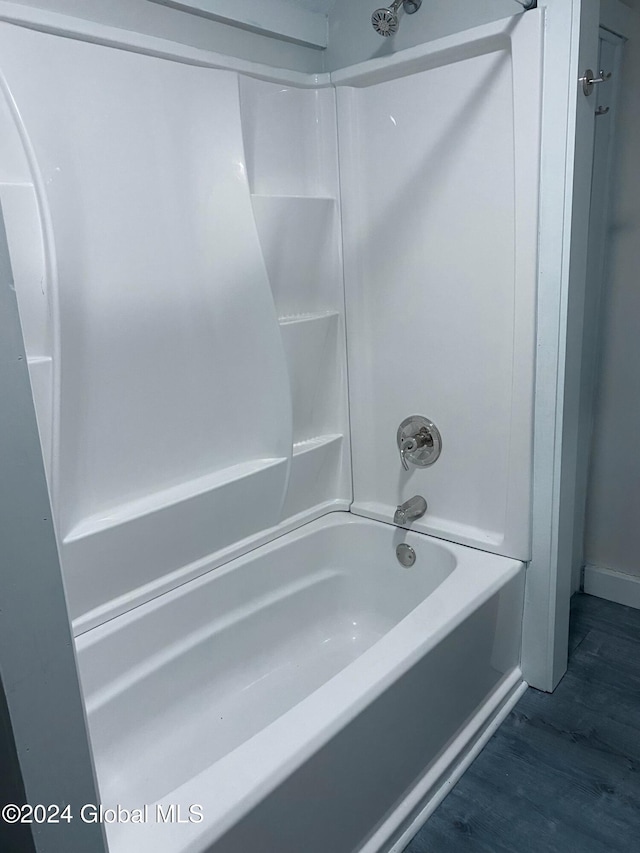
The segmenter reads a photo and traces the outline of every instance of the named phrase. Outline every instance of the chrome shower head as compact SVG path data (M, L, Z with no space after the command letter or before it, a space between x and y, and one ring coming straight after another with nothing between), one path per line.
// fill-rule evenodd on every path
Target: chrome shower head
M399 21L397 13L388 8L381 8L374 11L371 17L371 21L374 28L378 34L384 37L389 37L393 35L397 32L399 25Z
M420 7L423 0L396 0L387 8L380 8L374 11L371 17L371 21L372 25L378 34L384 37L389 37L393 35L398 31L399 25L398 11L401 5L407 14L414 14Z

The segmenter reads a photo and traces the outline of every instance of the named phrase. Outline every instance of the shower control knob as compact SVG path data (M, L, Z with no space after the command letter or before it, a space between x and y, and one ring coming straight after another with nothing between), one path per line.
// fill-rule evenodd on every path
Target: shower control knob
M420 415L413 415L403 421L398 429L397 442L402 464L405 470L409 470L409 463L421 467L426 467L432 465L440 455L442 444L440 432L432 421Z

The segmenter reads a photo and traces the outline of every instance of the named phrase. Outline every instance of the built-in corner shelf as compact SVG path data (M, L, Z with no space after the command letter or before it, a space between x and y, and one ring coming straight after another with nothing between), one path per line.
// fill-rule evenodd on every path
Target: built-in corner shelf
M327 197L280 195L252 195L253 212L276 308L280 314L312 310L325 305L328 293L332 298L339 293L340 279L339 255L337 249L339 237L336 199Z
M289 375L292 406L292 454L282 518L287 519L319 506L328 506L337 501L347 504L351 499L346 388L346 357L338 169L336 143L335 93L328 89L305 91L240 76L240 97L245 157L254 218L276 311Z
M281 329L284 326L298 324L320 322L325 321L333 317L337 318L339 315L337 311L329 311L310 312L280 316L278 319Z
M316 436L312 438L294 443L293 448L293 456L296 457L333 444L341 442L343 438L343 434L326 434L324 435Z
M342 434L325 434L294 443L288 490L283 513L284 518L298 513L318 504L325 502L338 494L344 438Z
M338 186L335 92L329 88L303 89L269 82L241 75L239 79L243 138L248 179L251 192L258 194L309 195L336 195Z
M343 475L344 436L342 432L346 419L344 408L344 379L340 351L340 315L336 312L319 312L280 317L280 327L290 376L293 416L293 434L294 440L288 489L283 512L284 519L330 499L341 493L341 479Z
M344 389L343 374L338 356L340 343L340 315L336 312L318 312L280 318L280 328L289 374L293 414L293 439L296 444L319 435L341 432L342 419L342 398Z
M322 205L326 205L333 206L337 199L333 196L318 194L299 194L271 193L267 194L261 193L252 193L251 197L253 204L277 204L285 202L292 203L298 203L312 207L318 207Z

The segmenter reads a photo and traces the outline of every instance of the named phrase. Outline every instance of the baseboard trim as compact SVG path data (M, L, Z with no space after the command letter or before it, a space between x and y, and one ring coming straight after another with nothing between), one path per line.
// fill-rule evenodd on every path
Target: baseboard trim
M640 577L627 574L603 567L587 563L584 568L584 574L583 589L585 593L617 603L640 609Z

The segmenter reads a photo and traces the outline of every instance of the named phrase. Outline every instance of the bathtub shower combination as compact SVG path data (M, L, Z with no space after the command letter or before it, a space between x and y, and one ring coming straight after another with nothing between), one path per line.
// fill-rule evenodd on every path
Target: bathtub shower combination
M526 687L519 667L525 564L529 559L542 12L531 12L320 77L277 70L103 27L52 16L46 31L0 22L0 200L21 317L101 800L128 809L199 805L202 821L106 825L110 853L245 853L368 853L401 850Z

